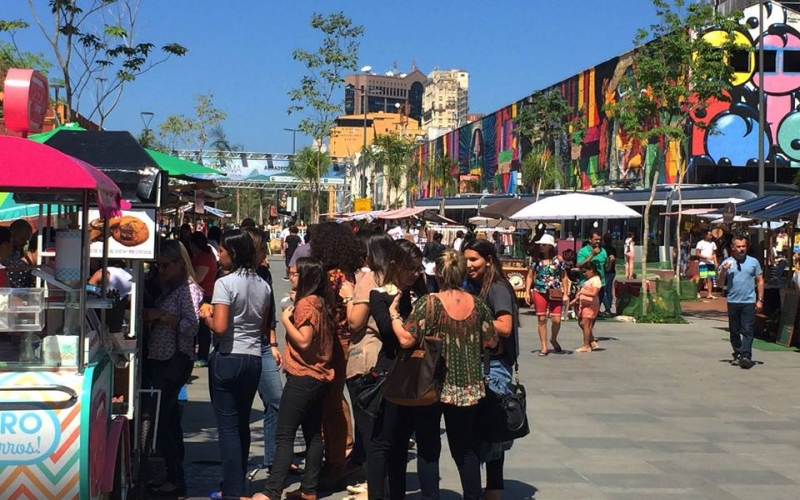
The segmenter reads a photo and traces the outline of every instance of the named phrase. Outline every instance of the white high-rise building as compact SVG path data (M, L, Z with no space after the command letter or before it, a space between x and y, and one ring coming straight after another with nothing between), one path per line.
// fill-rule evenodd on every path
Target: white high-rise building
M428 76L424 88L423 100L422 127L442 130L458 128L462 125L466 124L469 111L468 95L469 83L469 73L460 69L444 70L434 69Z

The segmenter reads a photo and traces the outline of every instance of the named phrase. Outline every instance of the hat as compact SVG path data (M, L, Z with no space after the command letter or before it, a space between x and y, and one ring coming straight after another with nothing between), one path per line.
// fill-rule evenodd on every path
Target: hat
M554 237L553 236L548 234L543 234L539 240L534 242L536 244L541 244L550 245L554 247L556 246Z

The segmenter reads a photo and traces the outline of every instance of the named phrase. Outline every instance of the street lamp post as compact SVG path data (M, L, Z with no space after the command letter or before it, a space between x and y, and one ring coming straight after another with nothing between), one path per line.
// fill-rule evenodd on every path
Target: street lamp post
M759 133L758 142L758 195L763 197L765 190L765 153L764 149L765 115L764 76L764 36L766 33L764 26L763 4L759 3L759 30L761 30L761 34L759 38L758 55L758 73L759 77L758 94L759 111L758 118Z
M140 114L144 127L143 135L146 143L145 147L149 148L153 146L150 141L150 137L151 133L150 125L154 117L154 113L149 111L141 111Z
M363 127L362 164L362 172L361 177L362 179L366 177L366 158L364 158L367 146L367 110L368 112L367 104L366 87L362 84L359 88L362 95L362 111L364 115L363 123ZM359 179L360 195L361 198L366 197L366 183Z
M299 130L300 129L288 128L284 128L283 130L288 132L292 132L293 140L293 145L292 154L294 157L296 150L296 134Z

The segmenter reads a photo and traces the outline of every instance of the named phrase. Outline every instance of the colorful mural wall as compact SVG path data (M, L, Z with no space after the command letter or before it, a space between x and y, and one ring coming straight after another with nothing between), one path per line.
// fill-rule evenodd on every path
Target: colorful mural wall
M643 144L627 135L604 110L605 105L619 99L621 78L632 69L632 52L614 58L550 87L559 90L574 110L574 116L581 116L587 124L581 144L573 145L569 136L556 141L568 188L587 189L597 185L625 182L646 186L654 165L663 163L667 167L659 171L658 183L676 183L680 167L688 166L686 179L691 180L695 168L711 165L734 168L757 166L759 140L764 141L766 160L771 167L800 169L800 15L776 2L764 2L764 26L759 26L759 5L753 5L744 11L742 39L756 48L763 38L765 59L763 83L759 78L753 53L737 75L730 102L713 102L692 117L688 162L683 156L681 144L661 141ZM517 193L520 189L519 159L525 154L513 132L513 121L527 97L419 147L416 158L421 165L436 165L435 158L448 158L448 172L437 172L421 168L418 197L422 198L450 194L454 190L465 192ZM762 138L758 138L759 86L764 88L766 125ZM462 180L457 186L452 186L445 180L448 176Z

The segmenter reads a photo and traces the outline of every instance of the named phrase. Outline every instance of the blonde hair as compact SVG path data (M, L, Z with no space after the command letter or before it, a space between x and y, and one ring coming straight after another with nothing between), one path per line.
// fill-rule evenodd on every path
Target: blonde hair
M440 287L443 291L448 290L461 289L463 283L467 275L467 270L466 259L463 254L454 250L445 250L436 260L435 276Z

